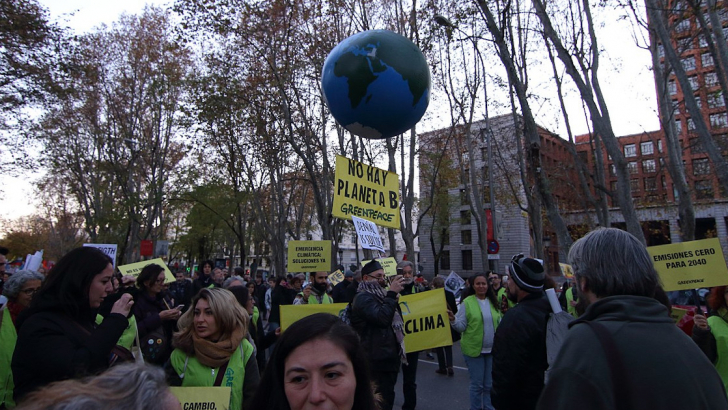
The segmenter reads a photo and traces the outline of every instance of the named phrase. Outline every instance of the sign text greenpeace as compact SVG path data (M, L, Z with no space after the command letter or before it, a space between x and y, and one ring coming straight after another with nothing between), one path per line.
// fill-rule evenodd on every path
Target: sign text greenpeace
M349 220L352 215L369 220L379 225L396 229L400 229L399 186L399 179L396 173L384 170L341 156L336 156L336 162L334 196L332 215L337 218Z
M324 271L329 272L331 268L331 241L288 241L288 261L287 272L307 272Z
M654 267L660 276L665 290L669 291L728 285L728 271L719 240L715 238L701 240L648 247L647 249L652 259Z

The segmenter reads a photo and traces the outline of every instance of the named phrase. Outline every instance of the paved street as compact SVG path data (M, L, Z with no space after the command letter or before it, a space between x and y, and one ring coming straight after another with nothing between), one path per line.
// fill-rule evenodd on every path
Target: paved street
M417 383L417 410L467 410L469 406L468 390L469 380L467 369L460 350L460 345L457 341L453 347L453 356L455 375L451 377L440 375L434 372L438 368L437 359L433 352L434 359L427 358L425 352L421 352L418 366ZM403 403L402 384L402 377L400 373L395 391L396 393L394 409L400 410Z

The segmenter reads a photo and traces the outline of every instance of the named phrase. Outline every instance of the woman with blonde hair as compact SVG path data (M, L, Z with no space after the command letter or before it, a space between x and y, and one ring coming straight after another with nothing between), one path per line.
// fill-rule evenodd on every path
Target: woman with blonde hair
M258 385L260 377L255 357L255 348L245 337L248 331L249 316L239 304L231 292L222 288L206 288L200 290L191 303L192 308L182 315L178 322L179 331L174 334L173 341L174 349L167 367L168 379L171 385L187 387L202 387L225 386L231 387L231 396L230 409L234 410L247 409Z

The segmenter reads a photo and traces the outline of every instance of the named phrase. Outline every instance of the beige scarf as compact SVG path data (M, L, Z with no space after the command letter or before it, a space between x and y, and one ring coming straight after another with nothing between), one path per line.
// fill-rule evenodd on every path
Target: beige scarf
M195 355L200 363L211 368L217 368L228 362L230 358L239 346L244 336L243 332L240 328L236 328L229 338L215 342L199 337L193 332L192 337Z

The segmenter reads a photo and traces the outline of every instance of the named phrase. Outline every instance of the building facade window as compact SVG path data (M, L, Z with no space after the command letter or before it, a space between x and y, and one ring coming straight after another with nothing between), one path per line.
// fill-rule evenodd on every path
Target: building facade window
M691 76L688 78L689 82L689 83L693 91L695 91L699 89L699 84L698 77L696 76Z
M633 175L638 173L638 166L637 162L628 162L627 166L629 174Z
M683 67L683 68L686 72L695 70L696 66L696 62L695 57L691 56L681 59L681 63ZM684 92L687 90L683 90Z
M690 20L688 19L684 19L676 24L675 27L675 32L680 33L685 32L690 30Z
M461 230L461 244L464 245L468 245L472 243L472 231L470 230Z
M450 266L450 252L446 250L440 253L440 258L439 256L440 264L440 269L447 270L451 269Z
M473 268L472 254L472 250L463 250L461 251L462 257L462 269L465 270L472 270Z
M639 183L639 179L630 179L630 189L633 194L636 193L638 193L640 190Z
M719 84L717 74L718 73L712 72L705 74L705 83L707 87L711 87L715 86Z
M710 123L712 128L726 128L728 125L728 117L727 115L724 111L723 113L719 113L713 114L710 115Z
M681 121L677 119L676 118L675 123L676 130L678 134L682 132L682 130Z
M658 140L657 144L658 148L658 152L661 153L663 152L663 142L662 140Z
M471 223L471 214L470 210L461 210L460 213L461 224L464 225L470 225Z
M614 164L610 164L609 167L609 175L612 176L616 176L616 166Z
M716 91L718 92L709 92L707 95L707 99L708 107L711 108L724 107L725 105L725 101L724 99L721 91Z
M704 153L706 152L704 148L702 143L700 142L698 138L692 138L694 139L690 139L690 143L691 153L694 154Z
M710 175L710 163L708 158L702 158L700 159L695 159L692 161L693 169L693 175Z
M647 141L649 142L642 142L640 145L640 150L642 155L652 155L654 152L654 145L652 141Z
M648 159L650 160L646 160L642 161L642 169L643 173L654 173L656 170L656 164L654 159Z
M688 130L694 130L696 129L695 124L692 118L688 118L687 121L687 126Z
M714 198L712 182L711 180L700 180L695 182L695 190L697 199L712 199Z
M704 68L713 67L714 65L713 56L709 53L704 53L701 55L701 59L702 67Z
M644 178L644 183L645 191L656 191L657 189L657 185L656 178L654 177L650 177L648 178Z
M635 157L637 154L636 149L636 145L634 144L628 144L624 146L624 153L625 157Z
M669 81L667 86L668 92L669 95L673 96L677 94L677 85L675 81Z

